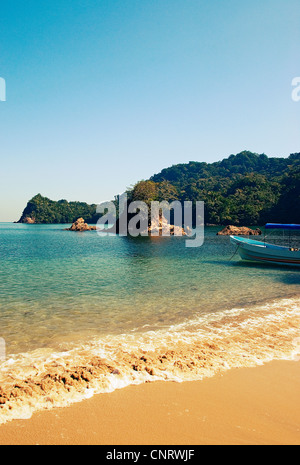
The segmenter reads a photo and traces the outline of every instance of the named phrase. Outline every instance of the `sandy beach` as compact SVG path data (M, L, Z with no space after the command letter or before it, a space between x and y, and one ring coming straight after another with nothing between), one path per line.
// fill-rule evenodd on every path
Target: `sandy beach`
M232 369L224 374L200 381L178 383L172 382L157 382L124 388L108 394L101 394L69 407L36 413L28 420L15 420L0 427L0 444L49 445L53 444L64 445L80 444L89 445L217 445L300 445L300 363L293 361L274 361L258 367L250 368Z

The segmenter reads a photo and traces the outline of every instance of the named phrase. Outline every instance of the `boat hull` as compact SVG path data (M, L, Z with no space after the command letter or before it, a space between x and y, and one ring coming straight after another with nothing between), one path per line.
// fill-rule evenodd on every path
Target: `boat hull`
M263 263L267 263L277 265L284 265L289 266L300 267L300 251L293 251L286 247L281 247L253 240L241 238L235 236L231 236L231 242L238 246L238 251L241 258L245 260Z

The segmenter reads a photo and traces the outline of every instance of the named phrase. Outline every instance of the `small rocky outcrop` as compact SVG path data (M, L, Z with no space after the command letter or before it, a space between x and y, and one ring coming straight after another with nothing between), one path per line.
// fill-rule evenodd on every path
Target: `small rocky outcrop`
M183 227L178 226L174 225L168 223L167 219L163 216L160 216L159 221L155 221L151 223L148 227L148 234L151 235L160 235L158 236L168 235L168 231L171 236L173 235L178 236L186 236L187 234Z
M87 231L96 230L96 226L90 226L86 223L85 222L83 218L79 218L72 224L71 228L67 228L67 230L71 231L82 232Z
M258 228L254 230L250 228L246 227L239 227L231 225L228 225L222 230L217 233L217 235L261 235L262 231Z
M30 217L31 216L27 216L23 219L22 223L27 224L33 224L35 223L35 219Z
M23 221L24 224L35 224L35 219L31 217L25 217Z
M145 224L148 220L148 225L143 231L142 227L139 231L139 235L147 236L146 235L155 237L156 236L188 236L191 232L190 228L186 227L185 228L168 223L168 220L164 216L160 215L158 219L154 220L150 217L145 220ZM105 230L106 233L110 233L126 235L131 235L129 224L132 219L137 214L127 214L126 212L126 217L122 219L122 217L117 218L115 225L111 228ZM148 217L148 212L146 214Z

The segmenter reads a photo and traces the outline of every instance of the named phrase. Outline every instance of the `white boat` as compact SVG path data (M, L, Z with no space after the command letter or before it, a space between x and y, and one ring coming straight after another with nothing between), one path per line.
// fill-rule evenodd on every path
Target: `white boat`
M280 246L247 238L235 236L230 236L231 242L238 246L238 251L241 258L245 260L268 263L277 265L300 266L300 249L292 246ZM293 230L300 230L300 225L292 224L279 224L269 223L264 227L267 229L285 229L290 231Z

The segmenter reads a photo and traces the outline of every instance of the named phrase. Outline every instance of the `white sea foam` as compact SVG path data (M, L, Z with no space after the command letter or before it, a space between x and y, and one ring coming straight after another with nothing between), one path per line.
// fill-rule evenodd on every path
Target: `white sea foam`
M69 351L52 352L48 348L21 354L11 357L0 365L1 402L0 421L4 422L13 418L27 418L35 411L56 406L65 406L85 399L102 392L111 392L129 385L159 380L171 381L199 380L233 368L260 365L275 359L300 360L300 297L296 297L289 299L280 299L247 308L233 308L214 314L205 314L163 329L95 338L79 345L70 346Z

